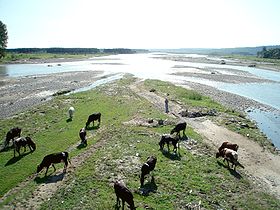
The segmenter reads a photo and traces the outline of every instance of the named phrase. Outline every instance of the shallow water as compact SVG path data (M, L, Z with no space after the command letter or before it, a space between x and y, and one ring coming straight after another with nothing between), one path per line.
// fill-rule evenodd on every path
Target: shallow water
M219 89L239 95L252 99L259 102L263 104L266 104L270 106L280 110L280 83L245 83L241 84L220 84L218 87Z
M229 69L238 70L251 73L252 74L261 78L262 78L278 82L280 82L280 74L279 72L262 69L258 68L242 66L228 65L214 64L202 63L184 62L177 62L177 65L181 65L188 66L205 69L215 69L220 71L221 72L225 72L224 68L225 69Z
M86 91L90 90L101 85L109 83L122 78L125 75L123 74L118 74L114 75L104 78L98 80L90 85L89 86L77 89L66 94L64 95L69 95L75 93Z
M250 112L248 114L249 116L256 121L258 126L262 132L266 134L267 137L271 139L274 144L277 148L280 148L280 143L279 139L280 135L280 115L279 111L269 112L257 109Z
M155 59L152 57L157 57L166 56L166 54L126 54L124 55L116 55L94 58L86 61L70 62L62 62L60 66L58 63L38 64L26 64L0 65L0 76L6 76L15 77L42 74L46 74L66 72L77 71L104 71L104 76L114 74L114 76L110 76L107 78L102 78L88 87L77 90L75 91L84 91L106 83L122 77L124 73L129 73L144 79L158 79L186 85L188 81L207 85L255 100L259 102L275 108L280 111L280 73L263 69L240 66L198 63L173 61L161 59ZM226 69L230 69L248 72L258 77L270 80L273 82L259 83L249 83L233 84L218 82L200 78L172 75L178 71L185 71L181 68L177 69L173 66L185 66L203 69L213 69L220 72L230 74L235 74ZM265 134L280 148L279 123L280 116L279 112L272 115L275 117L268 117L271 112L254 111L248 115L256 121Z
M48 74L65 72L78 71L84 71L91 70L89 61L81 61L79 62L69 62L61 63L61 66L58 65L58 63L42 64L18 64L0 65L0 76L8 76L13 77L26 76L33 75ZM52 66L47 66L50 65Z

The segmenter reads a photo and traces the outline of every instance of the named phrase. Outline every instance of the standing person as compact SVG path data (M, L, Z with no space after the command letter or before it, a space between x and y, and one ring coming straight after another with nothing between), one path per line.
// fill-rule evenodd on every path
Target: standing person
M169 111L168 103L168 99L166 97L165 102L165 113L168 113Z

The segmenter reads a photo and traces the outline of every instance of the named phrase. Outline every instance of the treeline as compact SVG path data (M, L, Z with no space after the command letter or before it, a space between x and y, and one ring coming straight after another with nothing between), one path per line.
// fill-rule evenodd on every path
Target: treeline
M263 58L269 58L276 59L280 59L280 48L268 49L265 47L263 47L262 51L258 52L257 55L258 57Z
M259 46L257 47L249 47L229 48L190 48L170 49L150 49L150 51L155 52L162 52L175 53L182 54L186 53L193 54L216 55L220 56L227 55L234 55L253 56L257 56L258 52L262 51L263 47L264 46ZM273 49L280 48L279 44L274 46L265 46L267 50L268 49Z
M43 53L62 54L96 54L100 53L117 54L129 54L136 53L136 50L129 49L123 48L103 49L91 48L17 48L13 49L6 49L6 52L13 53Z

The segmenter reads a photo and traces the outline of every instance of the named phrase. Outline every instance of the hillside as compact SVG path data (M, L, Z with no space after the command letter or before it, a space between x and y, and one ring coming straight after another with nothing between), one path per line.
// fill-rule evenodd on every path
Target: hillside
M260 46L256 47L250 47L230 48L190 48L170 49L152 49L149 51L156 52L164 52L173 53L177 53L199 54L218 55L231 55L235 54L240 55L251 55L256 56L258 52L262 51L262 50L264 46ZM274 46L265 46L267 49L280 48L280 45L276 45Z

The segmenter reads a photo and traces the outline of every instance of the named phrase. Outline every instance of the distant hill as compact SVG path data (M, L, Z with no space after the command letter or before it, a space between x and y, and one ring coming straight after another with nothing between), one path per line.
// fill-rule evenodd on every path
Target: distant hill
M266 47L266 49L280 48L280 45L277 45L273 46L265 46L251 47L231 48L190 48L170 49L150 49L151 52L163 52L174 53L178 53L201 54L221 55L237 54L240 55L251 55L256 56L258 52L262 51L263 47Z

